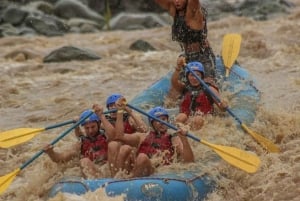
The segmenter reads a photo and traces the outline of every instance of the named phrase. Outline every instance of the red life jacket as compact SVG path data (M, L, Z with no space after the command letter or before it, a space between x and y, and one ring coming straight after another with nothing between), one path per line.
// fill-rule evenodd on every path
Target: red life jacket
M150 131L150 132L145 139L141 144L139 148L138 153L142 153L147 154L150 159L153 155L154 155L159 152L164 152L164 154L165 154L163 158L164 160L164 164L168 164L172 161L172 157L174 154L174 150L172 144L171 138L172 136L167 133L165 133L161 135L157 135L157 133L153 131Z
M129 122L129 115L126 113L125 112L123 119L124 129L124 133L129 134L135 133L136 131L136 130ZM115 124L116 120L111 118L110 116L107 116L107 118L112 125L115 126Z
M180 105L180 111L181 113L185 113L187 116L192 115L196 112L201 112L204 114L214 113L212 112L214 111L213 104L214 102L212 98L206 94L203 90L200 90L196 91L196 92L197 93L193 95L194 92L190 91L188 91L186 92Z
M124 133L129 134L135 133L136 131L136 130L129 122L128 117L124 122Z
M106 161L107 157L108 147L108 143L107 143L105 135L101 134L99 134L94 138L86 137L82 138L81 149L81 153L83 157L87 157L88 158L96 163Z

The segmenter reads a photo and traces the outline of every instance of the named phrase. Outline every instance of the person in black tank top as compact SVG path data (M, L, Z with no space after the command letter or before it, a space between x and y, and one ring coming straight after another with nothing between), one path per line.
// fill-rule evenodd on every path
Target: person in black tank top
M207 37L207 23L206 19L207 13L205 8L201 6L200 0L155 0L160 6L168 11L174 20L172 27L172 40L179 42L180 45L186 59L186 63L194 61L197 61L202 63L205 69L206 78L207 77L215 79L216 75L215 70L215 56L212 49L209 44Z

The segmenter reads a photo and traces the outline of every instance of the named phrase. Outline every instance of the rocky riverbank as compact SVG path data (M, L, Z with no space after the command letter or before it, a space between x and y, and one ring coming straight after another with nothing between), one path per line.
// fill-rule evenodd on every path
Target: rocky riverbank
M2 0L0 8L0 37L23 35L33 35L60 36L69 33L92 33L110 30L131 30L144 29L165 26L171 23L171 18L152 1L118 0L101 1L93 0L6 0ZM208 17L209 21L215 21L232 15L249 17L258 20L267 20L275 16L288 14L290 8L295 6L287 0L238 0L234 1L230 0L203 0L202 3L207 9L209 14Z

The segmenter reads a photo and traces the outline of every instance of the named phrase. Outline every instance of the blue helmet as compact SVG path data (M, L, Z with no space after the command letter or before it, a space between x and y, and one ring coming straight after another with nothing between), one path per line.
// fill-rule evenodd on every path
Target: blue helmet
M149 109L149 113L148 111L149 116L153 116L158 118L162 116L166 116L169 117L169 116L168 112L162 107L158 106L156 107L155 107L150 110ZM151 123L154 119L150 117L149 118L149 119L150 125Z
M81 124L81 126L83 126L87 123L95 121L98 122L100 122L100 120L98 116L94 113L86 119ZM80 116L80 120L84 118L92 112L92 110L85 110Z
M119 94L116 93L111 95L107 98L106 103L107 109L108 107L108 105L114 103L121 97L123 96L120 94Z
M205 73L204 68L202 64L203 63L197 62L193 61L195 62L190 62L188 63L186 68L185 69L186 76L190 71L189 68L193 70L194 71L198 71L202 73L204 77Z

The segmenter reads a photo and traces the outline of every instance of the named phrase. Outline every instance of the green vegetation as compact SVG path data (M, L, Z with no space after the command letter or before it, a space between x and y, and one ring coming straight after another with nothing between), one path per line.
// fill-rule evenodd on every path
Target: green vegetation
M107 29L110 30L110 26L109 24L111 17L111 11L109 3L109 0L105 0L105 15L104 13L105 22Z

